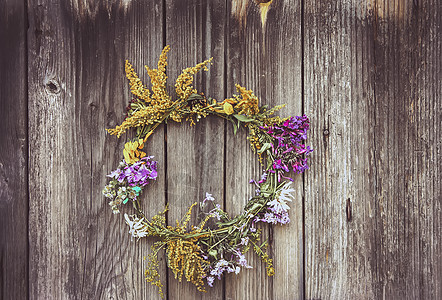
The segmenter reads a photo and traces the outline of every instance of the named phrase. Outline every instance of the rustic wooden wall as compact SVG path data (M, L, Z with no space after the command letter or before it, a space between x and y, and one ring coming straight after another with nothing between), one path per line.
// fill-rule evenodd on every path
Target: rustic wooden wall
M45 0L21 2L7 0L0 4L0 299L158 299L157 290L143 281L144 257L153 241L132 242L121 215L113 216L101 193L106 174L118 164L125 140L109 136L104 130L121 122L130 95L124 73L124 60L129 59L143 79L148 82L143 65L154 66L163 45L171 45L168 75L172 82L181 69L214 56L210 70L195 79L198 89L219 100L235 92L234 84L239 83L253 89L265 105L287 103L284 114L308 114L311 120L309 143L315 150L311 157L311 167L304 176L296 176L297 201L292 204L290 225L266 230L277 273L270 279L265 274L265 268L253 255L248 256L255 268L226 278L205 294L198 293L188 282L178 283L167 270L162 255L161 266L167 299L442 299L442 251L441 138L438 131L442 126L442 3L438 0L355 1L273 0L264 27L258 5L252 0L53 1ZM242 133L233 138L230 124L210 118L194 127L172 124L159 128L147 146L147 152L159 159L160 177L145 192L144 208L154 214L170 202L169 223L179 218L195 200L201 200L208 191L232 214L239 213L254 188L247 181L260 175L260 170Z

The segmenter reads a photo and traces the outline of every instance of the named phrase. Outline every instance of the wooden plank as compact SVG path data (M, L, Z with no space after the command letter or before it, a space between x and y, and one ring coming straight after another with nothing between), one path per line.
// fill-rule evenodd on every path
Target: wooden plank
M224 120L209 117L190 127L188 122L178 123L170 122L167 126L167 199L170 205L168 217L169 224L175 224L175 220L180 220L192 203L203 200L207 191L212 194L218 203L222 203L224 196L224 161ZM192 66L214 56L214 62L209 72L197 76L194 86L201 92L208 96L219 99L224 96L224 39L226 10L224 1L202 1L198 0L180 1L167 1L166 2L166 43L171 46L168 77L172 86L182 69ZM197 291L194 285L184 279L180 284L169 269L169 299L223 299L222 284L218 283L214 288L207 287L208 291L206 294ZM200 221L195 218L191 219L191 224L197 225Z
M262 103L271 106L287 103L280 116L297 115L302 114L302 94L301 67L302 63L301 34L301 7L298 1L274 1L270 6L266 24L263 29L259 7L252 1L247 7L247 13L242 20L235 15L228 18L229 24L227 63L227 96L236 93L235 82L253 90ZM262 228L267 231L271 243L269 251L274 260L275 273L274 277L267 277L265 266L251 250L247 257L253 269L243 271L237 276L232 275L226 279L226 299L303 299L303 252L302 221L302 176L295 176L296 201L292 202L290 212L291 224L269 230L267 226ZM255 187L247 183L252 179L260 179L262 170L246 139L246 130L241 130L236 137L229 123L227 129L226 175L227 177L226 202L227 211L233 215L241 213L247 201L254 193ZM231 5L237 8L241 1L233 1Z
M306 178L306 299L437 299L441 297L440 186L441 171L436 161L440 160L440 138L436 131L441 122L440 106L441 74L440 4L414 1L378 2L363 4L347 1L323 3L312 1L306 3L305 17L306 111L322 113L313 126L313 144L318 146L312 160L314 163Z
M375 232L377 260L376 267L379 280L375 285L377 294L386 298L419 299L438 299L442 298L441 203L442 199L440 182L442 175L440 167L441 151L441 138L438 132L441 124L441 99L442 77L441 73L442 5L439 1L396 1L394 2L376 2L376 30L374 49L376 68L375 90L376 94L376 137L376 150L375 163L377 174L376 196L377 200L374 210L376 214Z
M378 137L374 127L374 109L373 70L374 66L373 49L373 19L371 2L341 1L306 1L304 15L305 111L311 118L311 138L310 142L315 150L312 155L310 170L306 173L305 194L305 287L306 299L379 299L383 297L373 290L377 281L376 272L376 263L378 256L374 248L376 244L374 229L376 200L374 188L377 182L374 160L375 153L374 144Z
M27 75L26 68L26 23L24 3L13 1L1 1L0 6L0 41L2 45L0 49L0 141L0 299L25 299L28 295L28 253L27 246L28 242L27 233L28 209L27 168L27 102L26 79Z
M105 175L115 168L122 157L122 150L125 140L109 136L103 129L114 126L123 120L124 110L130 98L127 82L124 76L124 59L130 59L140 75L144 75L142 63L155 64L162 47L162 1L136 1L121 3L85 1L54 5L47 1L29 2L30 29L29 44L29 95L30 171L30 279L30 296L34 299L101 298L149 299L158 298L156 289L144 282L142 257L147 254L149 243L137 246L131 241L122 215L112 215L107 202L101 194L101 190L107 181ZM145 203L146 210L155 212L163 209L164 197L164 176L147 191L147 199L157 199L159 203L151 202ZM154 152L161 159L163 155L163 137L160 132L153 138L148 146L148 152ZM160 167L165 164L160 160Z

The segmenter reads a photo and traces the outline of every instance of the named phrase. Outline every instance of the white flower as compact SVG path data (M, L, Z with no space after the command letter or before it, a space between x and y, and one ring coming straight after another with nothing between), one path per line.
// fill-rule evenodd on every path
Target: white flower
M207 282L210 287L213 287L213 283L215 278L211 276L207 277Z
M215 199L212 195L212 194L206 192L206 199L205 197L204 202L207 201L214 201Z
M287 205L286 201L291 202L293 197L291 193L295 191L294 189L290 187L291 183L292 182L287 182L277 193L277 195L275 199L267 203L267 204L274 213L280 214L284 212L286 212L291 208Z
M146 228L144 224L142 223L144 219L145 218L139 219L137 217L133 217L133 220L130 220L129 216L126 214L124 214L125 219L130 228L129 229L129 233L130 233L132 237L139 238L141 238L147 236Z
M289 201L291 202L291 198L295 199L293 198L295 197L291 194L296 190L292 188L291 187L292 182L289 181L284 184L285 185L281 188L280 193L280 199L284 200Z
M216 264L216 268L227 266L228 266L228 262L224 259L220 259Z
M215 199L212 195L212 194L206 192L206 196L204 200L201 202L200 203L201 208L203 208L207 201L209 201L213 202Z
M238 266L236 266L235 270L235 274L239 274L240 272L240 267Z

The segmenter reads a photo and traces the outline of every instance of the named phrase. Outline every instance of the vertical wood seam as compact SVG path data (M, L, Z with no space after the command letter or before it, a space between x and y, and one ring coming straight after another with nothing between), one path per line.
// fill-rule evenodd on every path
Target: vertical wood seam
M164 158L164 174L165 178L164 189L165 200L164 207L167 207L168 203L168 167L167 144L167 124L163 125L164 138L163 142L164 148L163 154ZM164 49L167 43L166 39L167 37L167 31L166 0L162 0L162 41L162 45ZM165 251L165 281L165 298L169 300L169 277L170 273L167 264L167 259L166 248ZM169 225L169 211L165 211L165 217L166 225Z
M24 37L24 45L25 49L24 57L25 71L26 80L24 80L25 90L25 106L26 110L25 117L25 136L26 140L25 143L26 147L25 154L26 165L25 163L26 171L26 190L27 212L25 213L26 219L26 242L27 272L26 289L27 299L30 299L30 245L29 232L30 224L29 226L30 212L30 198L29 194L30 188L29 181L30 183L29 162L30 154L29 143L29 69L28 58L29 54L28 37L28 32L30 28L29 21L28 5L27 0L23 0L23 5L24 9L23 14L25 28Z
M90 156L90 183L89 204L91 205L92 200L93 196L93 158L92 141L93 143L92 134L92 126L90 126L89 130L89 134ZM85 237L85 250L83 260L83 272L81 281L80 296L80 300L84 299L83 298L83 293L85 285L86 273L86 265L88 252L87 254L88 247L89 237L87 234ZM92 119L92 111L90 110L89 113L89 117L91 121ZM89 210L92 211L90 205ZM89 222L88 224L87 223L88 227L90 226ZM90 105L89 108L90 109Z
M305 49L304 24L305 26L304 20L305 0L301 0L301 21L300 19L301 25L301 115L305 114ZM302 206L301 204L302 212L302 296L305 300L306 290L306 278L305 274L306 264L305 245L306 241L305 236L305 190L305 173L302 173Z
M223 209L226 210L227 201L226 197L227 193L227 162L226 164L227 158L227 120L223 120L224 127L223 138L224 142L223 157ZM228 35L224 34L223 45L224 49L223 62L223 98L226 99L227 97L227 86L228 78L227 67L228 69L227 63L228 59L227 55L228 49L227 50L228 40ZM228 25L229 25L228 21L229 15L228 4L228 0L225 0L224 32L227 32ZM226 281L225 276L222 279L222 292L221 296L222 300L226 300Z
M374 124L373 137L373 157L374 179L374 210L375 228L378 223L377 205L378 193L377 189L378 185L378 179L377 156L377 144L376 139L377 125L378 127L377 121L376 106L377 98L376 87L377 79L376 81L377 73L376 45L377 29L378 24L377 20L378 16L377 12L378 0L374 0L373 15L371 19L373 30L372 52L373 58L373 64L374 74L369 75L374 77L372 89L373 91L373 105L372 103L373 111L373 120ZM378 262L374 262L375 270L371 270L375 273L375 278L380 279L380 275L378 271ZM374 245L380 245L376 238L378 237L375 233L374 238ZM379 295L378 291L374 291Z

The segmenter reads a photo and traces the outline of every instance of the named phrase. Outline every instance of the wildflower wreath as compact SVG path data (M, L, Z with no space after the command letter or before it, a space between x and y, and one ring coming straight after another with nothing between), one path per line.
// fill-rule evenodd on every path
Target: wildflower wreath
M291 183L292 179L286 175L291 171L300 173L307 169L307 155L313 150L304 144L310 120L305 116L281 118L273 114L285 105L270 107L258 105L258 99L253 92L239 85L235 85L239 94L220 102L198 93L192 85L194 74L203 69L207 70L210 59L182 71L175 84L176 97L172 98L168 93L166 87L166 78L167 54L171 47L166 46L160 56L157 69L146 68L152 84L151 91L143 85L130 63L126 60L125 69L131 91L135 98L130 102L124 122L112 129L107 129L109 133L119 137L130 128L136 128L136 138L126 143L123 152L124 158L119 164L118 168L108 175L111 179L103 191L104 196L110 199L109 203L114 213L119 213L122 205L130 201L135 211L134 215L123 214L129 228L129 233L138 239L151 236L158 237L148 257L148 264L145 274L146 280L159 288L159 294L163 296L159 272L157 254L160 249L165 249L168 266L179 280L184 277L195 285L199 291L205 291L205 282L212 287L216 278L221 279L222 274L231 273L238 274L242 268L251 268L246 261L245 254L250 248L266 263L267 274L271 276L275 273L272 261L266 252L267 242L260 242L261 230L256 228L256 223L285 224L289 222L288 203L293 199ZM215 115L226 119L233 124L235 134L241 126L248 128L248 139L265 171L259 181L251 180L250 183L256 185L256 193L251 197L240 215L231 218L215 201L211 194L206 193L204 200L199 203L202 216L199 225L188 227L192 210L197 203L192 204L182 220L176 222L176 226L167 225L165 214L168 208L149 219L141 209L140 200L141 193L148 183L157 178L157 162L143 151L144 144L158 126L171 120L176 122L187 121L192 125L209 115ZM213 226L208 226L210 218Z

